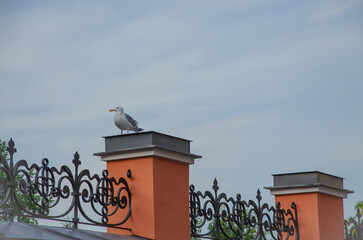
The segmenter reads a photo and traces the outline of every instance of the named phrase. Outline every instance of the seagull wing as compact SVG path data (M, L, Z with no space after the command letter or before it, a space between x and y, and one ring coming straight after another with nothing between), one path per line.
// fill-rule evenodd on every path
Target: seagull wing
M130 115L126 114L125 115L128 121L133 127L137 129L138 127L138 122L131 117Z

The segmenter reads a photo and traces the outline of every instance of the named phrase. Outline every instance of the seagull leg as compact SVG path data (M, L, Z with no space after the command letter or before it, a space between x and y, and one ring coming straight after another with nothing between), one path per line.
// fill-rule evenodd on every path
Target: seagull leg
M123 134L123 130L121 130L121 136Z

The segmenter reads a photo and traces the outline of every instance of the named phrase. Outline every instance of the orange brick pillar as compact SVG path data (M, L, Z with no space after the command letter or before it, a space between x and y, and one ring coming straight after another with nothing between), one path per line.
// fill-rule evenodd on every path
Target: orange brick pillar
M122 227L130 228L131 231L108 228L108 232L124 235L133 235L143 237L148 239L165 240L183 240L190 239L189 208L189 165L194 163L195 158L199 158L201 156L190 154L190 141L183 139L151 131L132 134L128 134L105 137L105 145L106 151L94 154L101 157L102 160L107 162L107 168L110 177L118 178L123 177L127 179L130 189L132 198L131 203L131 216ZM125 177L129 168L131 172L131 178Z
M313 172L307 172L273 175L274 179L274 187L265 187L270 190L272 195L275 195L275 201L281 203L282 208L289 209L292 202L296 202L299 233L299 240L344 240L344 223L343 200L351 191L343 188L343 180L342 178L316 171Z

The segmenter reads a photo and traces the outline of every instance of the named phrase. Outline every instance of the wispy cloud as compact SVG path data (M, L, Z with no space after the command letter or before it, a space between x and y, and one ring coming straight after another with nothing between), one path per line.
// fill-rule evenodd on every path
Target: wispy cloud
M348 12L357 8L363 8L363 4L362 1L358 0L350 0L348 1L338 1L340 2L332 6L330 5L332 4L328 4L311 15L311 18L316 21L327 21L327 20L335 18L344 14L350 13Z

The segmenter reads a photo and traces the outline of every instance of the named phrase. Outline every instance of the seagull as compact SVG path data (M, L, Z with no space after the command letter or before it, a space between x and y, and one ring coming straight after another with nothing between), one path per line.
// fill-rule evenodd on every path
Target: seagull
M115 112L114 118L115 124L121 131L121 134L123 134L123 130L127 130L127 134L129 131L130 130L136 132L143 131L143 129L138 127L138 122L135 120L129 115L125 113L124 114L124 109L121 107L117 107L114 109L108 110L111 112Z

